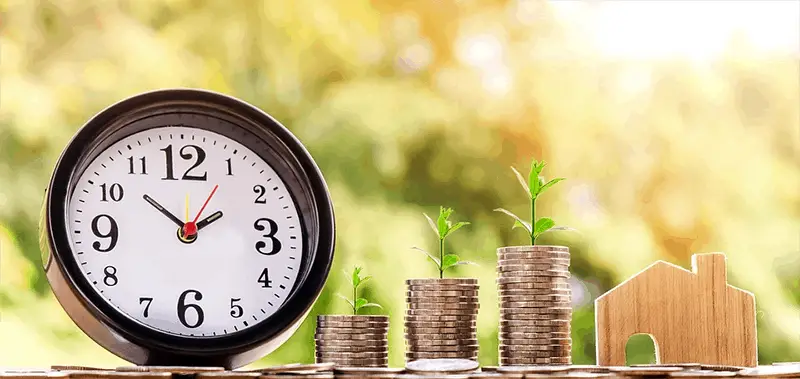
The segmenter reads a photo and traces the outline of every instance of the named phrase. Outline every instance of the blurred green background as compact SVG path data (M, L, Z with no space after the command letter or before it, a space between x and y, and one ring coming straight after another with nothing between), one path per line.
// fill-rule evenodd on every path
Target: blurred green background
M800 77L800 5L797 1L669 2L644 1L358 0L174 0L170 1L0 0L0 364L7 366L48 366L52 364L125 365L79 331L54 300L40 266L36 226L43 192L56 159L71 136L89 117L112 103L142 91L175 86L200 87L236 96L265 110L293 131L307 146L326 176L334 200L339 229L336 262L326 289L309 318L288 343L253 366L313 360L314 315L347 312L347 304L333 294L348 291L343 269L359 263L374 277L364 294L391 313L391 365L403 362L404 278L433 277L437 270L410 246L433 249L435 239L421 213L436 214L439 204L455 208L453 220L473 223L449 238L451 250L481 266L463 266L450 275L479 278L481 285L479 327L482 365L497 365L497 296L494 281L495 248L525 243L524 233L493 208L503 207L527 216L526 198L508 166L526 171L532 157L548 161L545 175L567 177L540 199L538 213L580 230L582 235L550 235L541 241L571 247L575 290L573 361L577 364L595 363L593 299L659 258L689 268L691 253L721 251L728 255L730 283L756 293L760 364L800 359ZM645 337L629 343L630 361L650 361L653 347Z

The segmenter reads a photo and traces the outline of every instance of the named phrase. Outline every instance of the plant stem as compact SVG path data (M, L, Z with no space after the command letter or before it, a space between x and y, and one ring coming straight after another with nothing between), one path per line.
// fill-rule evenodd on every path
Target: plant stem
M535 196L531 198L531 245L535 245L535 223L536 225L535 208L536 198Z
M356 303L357 297L357 288L355 285L353 288L353 314L356 315L357 315Z
M439 262L440 279L443 278L443 259L444 239L440 237L439 242L439 252L440 258Z

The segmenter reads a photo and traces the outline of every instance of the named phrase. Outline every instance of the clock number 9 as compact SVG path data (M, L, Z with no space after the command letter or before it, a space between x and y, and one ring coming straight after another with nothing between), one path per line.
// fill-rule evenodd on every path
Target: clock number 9
M264 250L268 244L262 240L255 243L255 248L258 253L265 255L275 255L280 251L282 246L279 240L275 236L278 230L278 226L276 222L267 218L260 218L254 222L254 228L258 231L263 231L267 230L266 234L261 235L271 241L272 250L264 252ZM267 222L268 228L261 224Z
M202 300L203 296L198 290L189 289L182 292L178 299L177 310L178 319L186 328L196 328L203 324L204 318L204 314L202 308L197 304L186 304L186 298L190 293L196 301ZM190 308L196 313L197 317L196 323L192 324L187 323L186 313Z
M99 238L111 238L107 248L102 248L102 245L100 241L96 241L91 245L97 252L109 252L116 246L119 233L117 224L113 218L106 214L100 214L93 219L91 225L91 229L94 235ZM109 224L108 232L103 234L100 230L99 225L101 219L107 219Z

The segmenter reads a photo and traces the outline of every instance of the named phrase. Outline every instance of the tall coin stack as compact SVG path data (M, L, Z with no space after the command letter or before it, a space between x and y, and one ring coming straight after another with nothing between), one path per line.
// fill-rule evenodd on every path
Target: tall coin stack
M408 362L420 359L454 358L478 360L478 346L476 324L479 305L477 279L440 278L438 279L410 279L406 281L407 287L406 295L407 307L405 318L406 358Z
M572 311L569 267L570 263L569 248L560 246L536 246L501 247L497 250L498 256L497 266L500 307L500 365L571 365L571 347L570 326Z
M388 367L388 334L389 320L388 316L380 315L320 315L317 319L317 325L315 337L316 357L316 363L333 363L338 366L353 367Z

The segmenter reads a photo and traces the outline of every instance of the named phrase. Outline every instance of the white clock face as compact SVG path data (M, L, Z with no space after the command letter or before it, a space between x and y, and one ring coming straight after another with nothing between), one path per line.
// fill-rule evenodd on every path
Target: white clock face
M253 326L273 314L289 296L301 267L303 240L298 210L286 185L267 162L245 146L227 137L207 130L184 127L160 127L139 132L116 142L94 159L78 180L67 210L67 223L75 258L84 276L103 299L130 318L153 329L181 336L212 337L233 333Z

